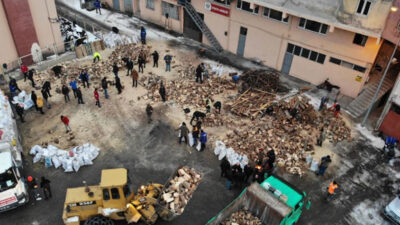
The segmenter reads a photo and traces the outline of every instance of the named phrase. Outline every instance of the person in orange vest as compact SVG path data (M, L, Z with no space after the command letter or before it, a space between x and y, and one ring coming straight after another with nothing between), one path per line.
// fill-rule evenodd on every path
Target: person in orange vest
M337 188L338 188L338 185L335 180L330 183L328 189L327 187L328 191L328 195L327 198L328 199L332 198L335 193Z

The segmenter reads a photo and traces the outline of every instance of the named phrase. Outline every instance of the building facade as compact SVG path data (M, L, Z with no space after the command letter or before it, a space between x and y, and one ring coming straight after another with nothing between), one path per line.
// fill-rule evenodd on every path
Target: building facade
M15 67L20 58L23 63L28 64L32 64L31 49L33 44L37 43L44 52L51 51L58 47L57 51L59 52L63 51L62 39L60 29L57 20L57 14L54 0L36 0L32 1L24 0L0 0L0 31L1 29L0 47L3 51L0 51L0 64L7 63L11 67Z
M381 37L392 2L387 0L299 0L295 1L275 0L192 0L191 3L224 49L238 55L257 60L270 67L307 81L313 84L318 84L327 79L334 84L340 86L342 94L353 97L357 97L368 78L368 74L372 68L382 42ZM192 21L190 15L179 5L177 0L132 0L131 11L145 20L155 23L178 32L209 45L209 42ZM113 5L118 1L120 6L130 0L107 0L108 4Z

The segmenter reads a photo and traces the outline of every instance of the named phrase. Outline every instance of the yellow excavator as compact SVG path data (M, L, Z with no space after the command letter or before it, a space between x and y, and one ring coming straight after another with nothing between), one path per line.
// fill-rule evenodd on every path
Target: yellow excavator
M121 168L116 169L106 169L102 171L100 184L95 186L89 186L84 182L84 187L71 188L67 189L66 197L64 205L63 216L64 225L80 225L83 220L85 225L114 225L113 220L125 220L129 223L136 223L141 220L148 224L154 224L158 218L156 207L158 203L158 199L162 191L163 185L159 184L151 183L147 185L142 185L135 194L129 179L127 169Z

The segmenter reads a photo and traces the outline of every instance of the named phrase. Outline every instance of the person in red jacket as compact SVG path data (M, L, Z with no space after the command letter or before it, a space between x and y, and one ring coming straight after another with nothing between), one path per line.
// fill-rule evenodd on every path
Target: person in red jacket
M24 80L25 82L28 77L28 67L23 64L22 64L20 69L21 69L22 74L23 72L24 78Z
M69 120L67 116L65 116L61 115L61 120L63 124L64 124L66 129L66 133L70 132L71 130L70 126L69 125Z
M97 88L95 88L94 93L94 97L96 101L95 105L96 104L99 108L101 107L99 99L99 94Z

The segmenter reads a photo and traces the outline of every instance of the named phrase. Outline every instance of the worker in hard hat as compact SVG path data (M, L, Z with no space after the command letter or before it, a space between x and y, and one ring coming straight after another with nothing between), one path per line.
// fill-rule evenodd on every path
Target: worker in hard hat
M99 52L96 51L93 55L93 63L97 62L95 61L100 61L101 60L101 56Z

